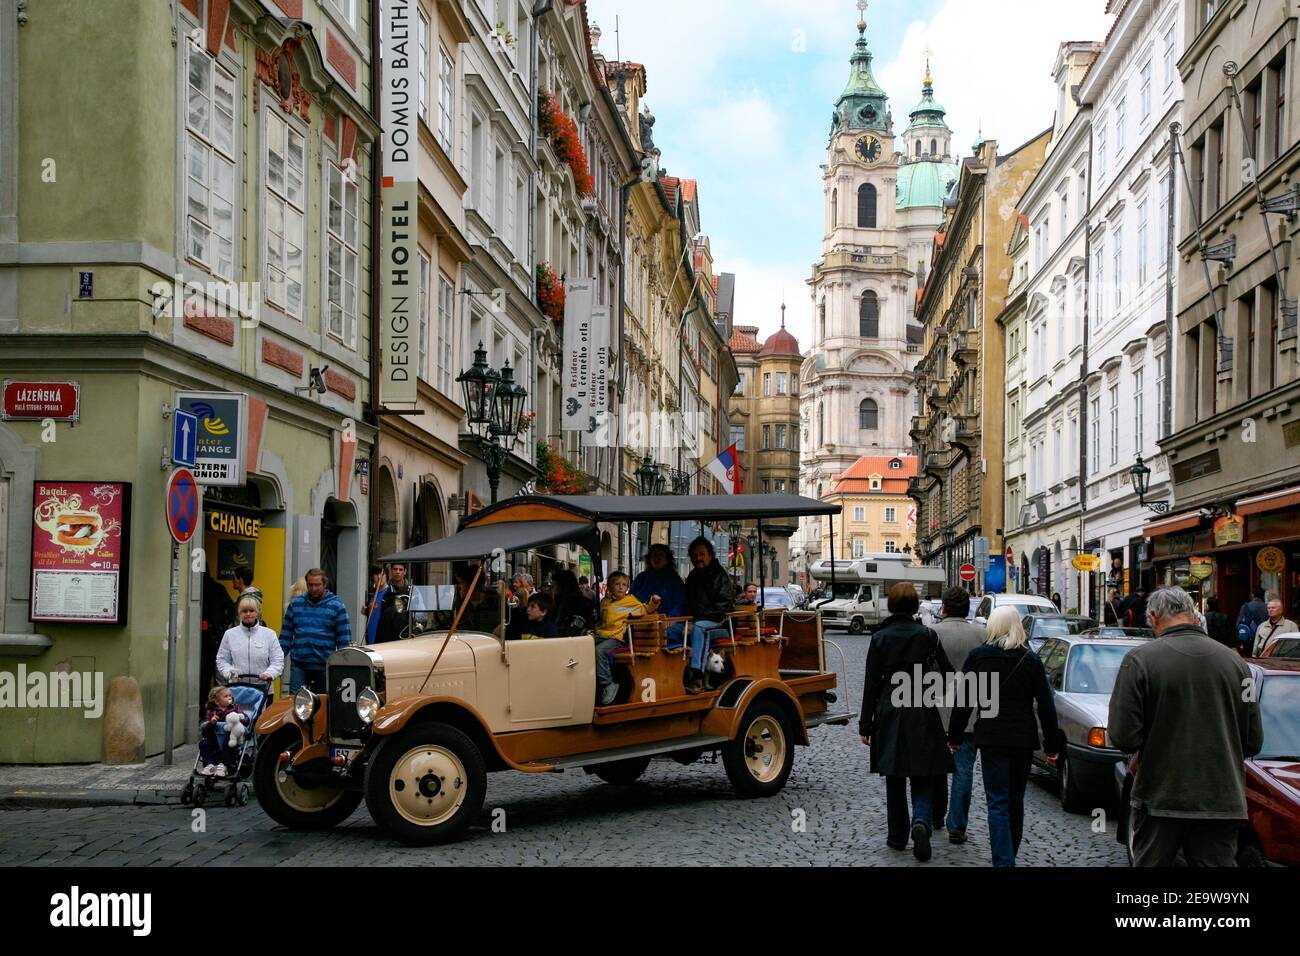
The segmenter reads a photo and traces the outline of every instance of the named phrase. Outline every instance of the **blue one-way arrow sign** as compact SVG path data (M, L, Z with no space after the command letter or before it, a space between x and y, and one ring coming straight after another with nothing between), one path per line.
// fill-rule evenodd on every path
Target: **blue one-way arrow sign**
M173 411L173 427L172 460L174 465L190 467L194 467L197 441L198 420L196 415L178 408Z

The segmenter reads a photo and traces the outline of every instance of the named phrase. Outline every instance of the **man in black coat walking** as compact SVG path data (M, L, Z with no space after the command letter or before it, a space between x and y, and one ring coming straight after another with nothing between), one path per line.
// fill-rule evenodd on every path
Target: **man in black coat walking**
M931 819L935 790L946 784L946 775L955 769L947 747L941 716L931 694L926 694L926 680L943 686L944 676L953 670L936 633L913 618L919 609L919 598L913 585L900 581L888 591L888 616L874 632L868 652L859 730L863 743L871 749L871 770L886 777L887 811L887 845L894 850L906 850L909 831L907 790L910 779L911 795L910 834L916 859L923 861L930 859Z

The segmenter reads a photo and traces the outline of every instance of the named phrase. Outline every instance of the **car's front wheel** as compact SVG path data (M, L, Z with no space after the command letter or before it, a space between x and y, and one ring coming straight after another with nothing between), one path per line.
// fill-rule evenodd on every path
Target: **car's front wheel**
M409 727L381 744L371 759L366 774L365 800L375 822L407 845L430 845L450 842L460 837L481 809L486 793L485 761L474 742L462 731L444 723L424 723Z
M762 797L774 795L784 787L793 765L794 745L788 717L778 704L769 700L760 700L750 705L742 719L738 736L722 747L723 762L729 779L737 791L744 797Z
M254 788L259 803L272 819L285 826L298 829L328 829L347 819L359 806L363 796L357 791L315 783L311 779L311 768L300 768L293 773L287 762L282 765L280 758L283 753L295 754L302 747L302 739L297 727L283 728L260 742L253 769Z
M1088 809L1086 805L1086 796L1079 788L1066 754L1062 752L1058 761L1059 783L1059 796L1062 809L1069 813L1081 813Z
M866 629L866 623L864 618L860 617L853 617L849 623L848 630L853 634L862 634Z

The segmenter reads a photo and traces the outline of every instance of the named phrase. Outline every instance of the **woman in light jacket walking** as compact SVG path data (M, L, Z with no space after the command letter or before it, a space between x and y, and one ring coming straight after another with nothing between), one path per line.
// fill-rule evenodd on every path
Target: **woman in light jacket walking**
M932 800L937 788L946 786L946 774L954 772L954 760L945 746L944 729L938 707L926 705L922 677L927 672L951 673L952 667L935 632L914 619L919 609L919 598L913 585L901 581L890 588L887 600L890 614L873 633L867 657L865 682L859 729L862 742L871 749L871 770L886 777L887 819L887 846L899 851L906 850L910 828L914 857L922 862L930 858ZM909 818L907 792L910 778L912 804Z
M988 811L992 864L997 867L1014 867L1023 832L1024 798L1033 753L1040 747L1035 722L1035 702L1046 756L1053 760L1060 752L1059 732L1052 694L1041 661L1028 647L1019 612L1012 605L995 609L987 621L987 641L969 653L962 673L977 675L976 687L989 689L988 712L979 710L974 726L974 743L979 752ZM948 728L949 748L957 751L974 707L968 700L953 709Z
M283 651L274 631L259 623L261 603L251 596L245 596L240 599L237 609L240 624L227 630L223 636L216 659L218 673L228 682L242 675L254 675L263 680L273 680L282 674L284 665Z

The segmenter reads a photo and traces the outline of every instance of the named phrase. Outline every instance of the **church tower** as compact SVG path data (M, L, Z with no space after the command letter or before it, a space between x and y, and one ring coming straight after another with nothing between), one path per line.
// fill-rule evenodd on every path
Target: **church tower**
M893 456L911 454L910 422L916 405L911 370L920 358L921 330L913 321L918 282L929 261L935 228L942 222L943 202L957 175L944 109L936 103L928 62L919 103L901 137L896 137L888 96L875 79L866 35L865 0L858 0L859 18L847 85L835 102L823 174L825 211L822 258L814 264L808 282L812 298L812 347L800 370L800 492L814 498L830 490L835 479L863 455ZM814 522L800 533L805 568L819 555L820 537Z

